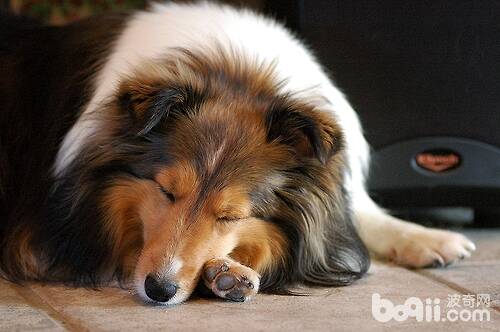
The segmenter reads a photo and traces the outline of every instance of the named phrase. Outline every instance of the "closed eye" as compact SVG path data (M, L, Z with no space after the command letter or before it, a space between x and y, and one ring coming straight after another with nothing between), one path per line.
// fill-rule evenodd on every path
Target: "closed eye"
M235 222L240 220L244 218L242 218L233 216L222 216L217 218L217 221L222 222Z
M170 192L169 192L162 187L160 185L159 188L163 194L170 202L174 203L176 200L175 196Z

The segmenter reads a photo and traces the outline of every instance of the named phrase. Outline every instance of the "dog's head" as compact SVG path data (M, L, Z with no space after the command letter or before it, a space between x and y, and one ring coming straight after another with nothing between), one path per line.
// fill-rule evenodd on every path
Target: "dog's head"
M202 56L183 51L174 61L146 65L122 82L102 122L101 131L82 153L66 177L73 191L79 192L70 214L76 219L83 214L96 216L102 223L95 236L109 255L98 256L99 273L132 274L139 294L144 298L173 305L187 299L197 284L204 263L212 258L228 256L246 236L257 237L247 225L257 220L274 226L280 235L262 281L264 288L278 288L295 281L325 284L346 284L363 273L367 265L366 253L350 222L349 199L343 187L343 178L347 171L343 149L343 135L332 114L322 111L316 101L306 100L282 93L273 76L273 67L238 60L234 54ZM80 262L75 262L75 272L81 273ZM68 190L66 185L60 185L58 190ZM150 288L163 288L155 293Z

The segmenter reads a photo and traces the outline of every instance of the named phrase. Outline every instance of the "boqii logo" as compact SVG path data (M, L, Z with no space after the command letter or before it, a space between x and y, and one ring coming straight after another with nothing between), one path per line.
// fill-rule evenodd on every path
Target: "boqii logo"
M448 295L448 301L445 308L442 308L442 301L438 298L427 298L423 300L416 297L410 297L402 304L396 305L390 300L382 298L377 292L372 295L372 315L374 319L380 322L388 322L393 319L399 322L412 318L419 322L462 321L490 321L491 317L490 306L490 294L468 294L464 295L458 294L452 294Z

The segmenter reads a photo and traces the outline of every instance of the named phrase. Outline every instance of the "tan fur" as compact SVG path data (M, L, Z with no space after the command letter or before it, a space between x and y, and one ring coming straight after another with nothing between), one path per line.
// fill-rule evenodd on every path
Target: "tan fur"
M107 226L114 237L113 259L128 267L138 258L136 269L136 278L143 277L150 273L162 273L175 258L183 262L182 268L175 274L176 282L183 290L190 291L195 287L204 263L214 257L230 255L240 258L242 263L263 272L277 260L281 259L286 242L284 237L276 227L250 217L250 203L246 194L247 189L237 184L207 194L201 208L197 212L192 208L200 194L199 189L200 182L192 166L185 161L159 171L154 181L125 179L116 181L110 188L103 202L104 208L108 211ZM176 196L175 204L170 202L161 193L160 186ZM140 257L133 256L144 242ZM142 229L142 234L138 233Z
M287 241L283 233L274 224L254 218L244 222L238 229L238 246L228 255L243 265L250 267L261 275L272 270L273 267L284 262L287 248Z
M36 279L46 272L45 264L41 261L33 249L31 245L33 234L29 229L25 228L19 230L18 234L14 238L13 236L6 253L2 253L5 255L9 255L11 260L17 264L17 267L27 280Z

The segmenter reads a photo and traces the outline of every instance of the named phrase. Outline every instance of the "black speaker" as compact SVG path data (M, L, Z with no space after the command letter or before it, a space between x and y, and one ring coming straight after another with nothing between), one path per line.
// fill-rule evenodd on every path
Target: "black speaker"
M484 0L480 1L443 0L423 1L375 1L304 0L300 1L270 1L269 10L285 20L311 47L359 114L368 140L373 148L372 166L368 180L368 187L373 198L384 206L394 209L415 211L419 208L465 208L480 214L496 215L495 224L500 221L500 22L500 2Z

